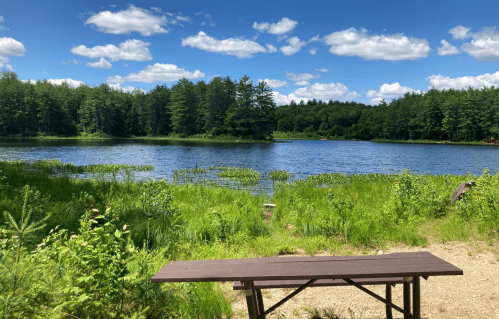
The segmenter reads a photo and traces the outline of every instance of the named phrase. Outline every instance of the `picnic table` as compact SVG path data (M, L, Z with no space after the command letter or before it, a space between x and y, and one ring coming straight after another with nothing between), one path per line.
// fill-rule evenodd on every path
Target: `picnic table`
M261 319L307 287L312 286L319 280L334 280L354 286L367 293L394 309L404 314L404 319L411 318L420 319L420 276L426 279L430 276L457 275L463 275L463 271L451 264L426 251L420 252L410 252L368 256L328 256L306 257L281 257L236 259L173 261L160 269L151 279L151 283L176 282L240 281L244 287L248 309L250 319ZM262 299L257 296L255 285L264 281L275 281L288 282L297 280L305 280L304 284L285 298L268 309L264 311ZM388 300L374 293L357 282L367 284L374 282L389 282L399 277L403 277L404 308L399 307ZM413 305L411 314L410 293L410 284L412 280L412 293Z

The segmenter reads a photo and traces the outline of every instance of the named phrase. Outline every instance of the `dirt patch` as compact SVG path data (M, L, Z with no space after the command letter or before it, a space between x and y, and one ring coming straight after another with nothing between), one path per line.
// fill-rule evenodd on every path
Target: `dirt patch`
M451 276L431 277L427 280L421 279L421 313L424 318L474 318L484 319L499 318L499 245L488 245L484 242L465 243L461 242L453 242L444 244L432 244L426 247L412 247L398 246L387 249L382 253L428 251L463 270L465 276ZM364 293L354 287L315 287L306 289L283 305L267 318L313 318L310 312L326 308L338 312L342 312L342 318L386 318L384 304ZM270 289L263 291L264 304L267 309L290 293L293 289ZM232 304L235 314L235 318L247 318L247 311L244 292L237 292L235 300ZM403 306L402 291L402 284L392 288L393 301L396 305ZM371 290L384 297L384 286L367 286ZM402 314L394 310L394 318L403 318ZM332 255L326 253L316 255ZM305 255L301 253L292 256Z

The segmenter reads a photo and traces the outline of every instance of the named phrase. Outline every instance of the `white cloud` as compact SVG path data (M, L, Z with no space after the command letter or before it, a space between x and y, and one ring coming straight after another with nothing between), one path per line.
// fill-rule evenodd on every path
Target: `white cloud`
M354 99L360 97L360 94L354 91L349 91L347 87L340 83L315 83L312 85L304 88L300 88L293 92L297 97L314 99L323 100L327 100L334 99L332 100L343 99Z
M263 32L268 30L270 24L268 22L264 22L260 23L254 22L253 24L253 28L258 31Z
M350 91L346 86L340 83L316 83L310 86L298 89L288 95L284 95L278 92L273 91L274 100L277 105L289 104L293 100L298 104L302 99L305 103L313 99L326 101L333 100L342 100L359 98L360 94L354 91Z
M301 48L302 46L306 45L306 41L300 41L298 37L296 36L286 40L289 44L288 46L284 46L280 48L281 52L287 56L297 53Z
M442 47L439 47L438 50L437 54L443 56L448 55L452 55L459 54L459 49L453 46L448 42L445 40L441 40Z
M499 60L499 33L496 29L496 27L485 27L480 31L475 33L469 32L468 27L465 36L473 38L470 43L465 43L460 46L461 50L467 53L478 61L484 62L497 61ZM457 27L451 30L451 31L457 28L462 26ZM460 38L464 38L464 35Z
M20 80L23 82L27 82L33 85L37 84L35 83L37 82L33 79L29 79L27 80Z
M119 90L125 92L131 93L137 89L136 87L130 86L124 86L122 87L120 83L114 83L116 84L108 83L109 87L114 88L112 89ZM146 91L141 88L138 88L138 89L144 93L146 93Z
M60 63L65 64L69 64L80 65L81 63L80 61L76 59L71 59L73 60L63 61Z
M266 44L267 49L269 53L273 53L278 51L276 47L271 44Z
M12 65L8 64L9 59L6 57L0 56L0 67L4 67L5 66L8 70L13 71L13 69Z
M285 17L276 23L263 22L259 23L255 22L253 24L253 28L258 31L260 32L264 32L266 31L271 34L278 35L282 35L291 31L295 28L298 23L297 21L290 20L289 18Z
M440 90L453 88L458 90L461 89L466 89L470 86L477 89L494 86L499 88L499 71L493 74L488 73L481 75L475 76L466 76L454 78L447 77L440 75L435 75L429 76L426 80L429 84L428 89L434 88Z
M373 98L370 100L370 104L372 105L376 105L380 104L383 100L383 98L379 97L375 97L377 98Z
M290 104L293 99L297 104L302 100L306 103L307 101L312 99L304 98L299 98L297 97L292 93L288 95L284 95L276 91L272 91L273 97L273 99L277 106Z
M26 51L22 43L12 38L3 37L1 38L0 39L0 56L23 56Z
M276 88L285 87L289 86L287 82L285 81L273 79L269 79L267 78L265 79L260 79L256 82L264 82L268 84L271 88Z
M106 78L107 83L141 82L147 83L166 82L172 82L177 81L183 78L193 79L197 78L201 78L206 75L198 70L194 72L190 72L176 66L172 64L164 64L156 63L153 65L149 65L142 70L137 73L131 73L126 76L122 77L118 75Z
M471 36L469 34L470 29L471 28L469 28L459 25L454 28L449 30L449 33L451 33L453 37L453 39L465 39Z
M2 16L0 16L0 23L3 23L4 21L4 17ZM6 29L4 27L0 25L0 30Z
M100 60L95 62L90 62L85 65L95 68L111 69L113 65L104 58L100 58Z
M307 42L316 42L320 41L319 36L320 35L317 35L312 38L308 40L310 41Z
M423 58L428 56L430 52L430 48L426 39L409 38L401 34L387 35L370 35L366 29L361 28L359 31L352 27L346 30L332 33L324 37L323 40L326 44L331 45L329 52L333 54L348 56L358 56L368 60L386 60L390 61L413 60Z
M165 15L158 16L151 11L130 5L127 10L119 11L115 13L108 11L103 11L93 15L86 20L85 25L89 24L95 26L97 30L104 33L119 34L129 34L132 32L137 32L144 36L148 36L159 33L167 33L168 29L162 28L168 23L176 24L176 20L169 18Z
M315 55L317 51L316 48L313 48L309 50L309 52L311 55Z
M149 61L153 59L148 47L151 44L140 40L132 39L133 40L128 40L119 44L119 47L110 44L103 46L96 46L92 48L88 48L84 45L80 45L72 48L71 53L92 58L108 58L112 61L124 60L139 61Z
M316 68L315 71L320 72L327 73L331 71L330 69L326 68Z
M234 38L230 38L223 40L219 40L209 36L201 30L197 35L191 36L182 40L182 46L189 46L200 49L205 51L237 56L239 59L246 58L251 58L254 54L267 52L264 47L253 41Z
M68 78L66 79L48 79L47 81L52 84L56 85L60 85L64 82L65 82L70 86L74 88L78 87L81 85L85 84L84 82L77 80L75 80ZM31 80L30 81L32 84Z
M419 90L415 90L409 87L402 86L397 82L390 84L385 83L381 86L379 91L369 90L365 95L366 97L370 97L372 98L370 102L372 105L376 105L380 103L384 99L389 99L399 97L406 93L410 93L414 92L419 94L423 91Z
M321 76L317 74L305 73L295 73L287 71L285 71L286 78L296 83L294 84L300 86L304 85L308 85L310 84L310 80L313 79L321 78Z
M12 38L2 37L0 40L0 67L6 67L8 70L13 71L12 65L8 63L10 59L6 56L23 56L26 51L22 43Z

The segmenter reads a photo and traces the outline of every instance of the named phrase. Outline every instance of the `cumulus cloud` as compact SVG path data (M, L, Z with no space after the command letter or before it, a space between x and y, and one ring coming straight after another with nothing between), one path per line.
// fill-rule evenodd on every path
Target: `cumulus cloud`
M432 75L425 79L429 84L428 89L434 88L440 90L453 88L458 90L461 89L466 89L470 86L477 89L480 89L484 87L490 87L492 86L499 87L499 71L493 74L486 73L482 75L474 76L467 76L452 78L440 75Z
M151 11L130 5L128 9L119 11L114 13L109 11L104 11L94 14L88 18L84 24L89 24L93 26L99 31L104 33L119 34L129 34L132 32L137 32L144 36L150 36L159 33L167 33L168 29L162 28L168 24L175 24L181 21L189 21L189 17L177 16L176 19L169 15L158 15L157 10Z
M439 47L438 50L437 54L443 56L448 55L452 55L459 54L459 49L453 46L448 42L445 40L441 40L442 47Z
M137 88L132 86L124 86L122 87L120 83L114 83L116 84L108 83L109 87L114 88L112 89L123 91L121 92L126 92L131 93L136 90L138 89L144 93L146 93L146 91L141 88Z
M300 41L298 37L296 36L285 40L290 44L288 45L280 48L281 52L287 56L292 55L296 53L300 50L302 46L306 45L306 41Z
M329 53L345 56L359 56L366 60L384 60L391 61L414 60L427 57L431 51L427 39L409 38L401 34L387 35L370 35L367 30L362 28L358 30L352 27L346 30L335 32L324 37L323 40L326 44L331 45Z
M81 45L71 48L71 53L92 58L108 58L112 61L124 60L139 61L148 61L152 60L152 55L148 49L149 43L140 40L132 39L121 43L117 46L110 44L103 46L96 46L88 49L85 45Z
M261 32L265 32L265 31L271 34L278 35L282 35L291 31L295 28L298 23L297 21L290 20L289 18L285 17L276 23L263 22L259 23L255 22L253 24L253 28L258 31Z
M483 62L499 61L499 33L496 29L496 27L484 27L481 31L474 33L469 31L470 29L459 26L449 31L453 34L459 34L459 39L472 38L471 42L462 44L460 48L463 51L467 53L478 61ZM460 28L461 32L452 31L458 28ZM462 31L461 29L466 29L466 32Z
M113 65L104 58L100 58L100 60L95 62L90 62L85 65L95 68L111 69Z
M270 88L276 88L285 87L289 86L287 82L285 81L273 79L269 79L267 78L265 79L259 79L258 82L264 82L268 84Z
M315 71L319 72L326 73L330 72L330 69L326 68L316 68Z
M269 53L273 53L278 51L276 47L271 44L266 44L267 49Z
M304 103L309 102L307 101L312 99L304 98L299 98L297 97L292 93L288 95L284 95L276 91L272 91L273 97L273 99L277 106L290 104L292 100L293 101L296 101L294 102L298 104L303 99Z
M314 99L326 101L333 100L339 100L354 99L360 97L359 93L354 91L350 91L346 86L340 83L316 83L310 86L298 89L287 96L273 90L274 100L277 105L289 104L293 100L298 104L302 99L305 103L308 101Z
M314 98L322 100L327 100L334 99L332 100L343 99L354 99L360 97L359 93L354 91L350 91L346 86L340 83L315 83L312 85L304 88L300 88L293 92L297 97L308 98Z
M310 80L314 79L321 78L321 76L317 74L307 73L297 73L286 71L285 72L286 78L296 83L294 84L300 86L304 85L308 85L310 84Z
M471 36L469 34L470 28L459 25L460 26L456 26L456 27L449 30L449 33L451 33L453 37L453 39L465 39Z
M240 59L253 57L257 53L264 53L268 51L264 47L253 41L234 38L230 38L223 40L219 40L209 36L205 32L201 31L196 35L190 36L188 38L182 39L182 46L188 46L200 49L205 51L236 56Z
M0 56L22 56L25 54L26 50L21 42L18 41L12 38L3 37L1 38L0 39Z
M177 81L183 78L193 79L197 78L201 78L206 75L198 70L191 72L185 70L185 69L177 67L176 65L170 64L164 64L156 63L153 65L149 65L139 72L137 73L131 73L126 76L122 77L118 75L106 78L107 83L141 82L147 83L166 82L172 82Z
M13 71L12 65L8 63L10 59L6 56L23 56L26 51L22 43L12 38L2 37L0 40L0 67L5 67L11 71Z
M80 86L86 84L83 82L78 80L74 80L69 78L65 79L47 79L47 83L48 82L54 85L60 85L64 82L65 82L70 86L74 88L76 88ZM37 81L33 79L30 79L26 80L20 80L23 82L27 82L33 85L35 85Z
M309 50L309 52L311 55L315 55L317 51L316 48L313 48Z
M383 99L399 97L406 93L410 93L414 92L417 93L421 93L421 90L415 90L409 87L402 86L397 82L390 84L385 83L381 86L379 91L370 90L366 93L366 97L371 97L371 104L379 104Z

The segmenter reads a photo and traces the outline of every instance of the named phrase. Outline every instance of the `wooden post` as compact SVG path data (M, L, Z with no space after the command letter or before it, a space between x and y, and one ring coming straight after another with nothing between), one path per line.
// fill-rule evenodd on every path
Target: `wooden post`
M413 279L413 318L416 319L421 319L421 315L420 310L421 306L420 305L420 277L418 276L414 276Z
M243 283L245 290L247 304L249 317L251 319L257 319L259 314L256 298L256 295L253 281L244 281Z
M392 302L392 289L391 284L386 284L386 301L390 303ZM387 303L386 305L385 303L387 319L393 319L392 310L392 306Z
M403 288L403 294L404 314L404 319L409 319L412 317L409 315L411 312L411 304L410 297L411 299L410 288L410 277L404 277Z
M256 293L258 306L259 310L259 315L263 314L265 310L264 306L262 293L261 289L256 289ZM263 319L265 319L265 316L264 316L260 318Z

